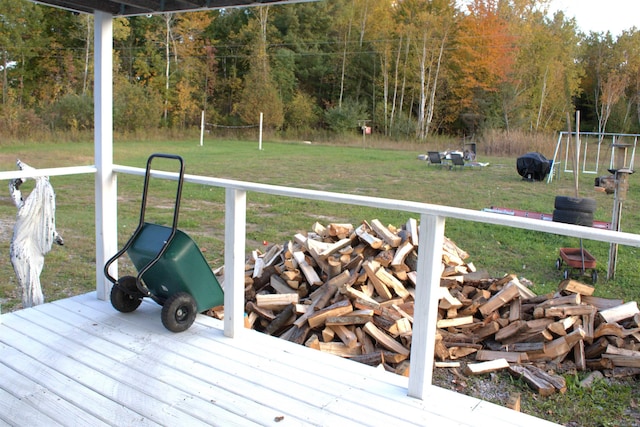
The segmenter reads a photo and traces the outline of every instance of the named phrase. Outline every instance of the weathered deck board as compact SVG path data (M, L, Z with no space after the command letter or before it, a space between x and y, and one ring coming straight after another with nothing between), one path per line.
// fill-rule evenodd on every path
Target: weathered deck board
M0 425L185 425L251 426L256 425L300 426L314 425L331 426L448 426L481 425L504 426L553 424L485 402L435 387L424 401L406 396L407 379L367 366L329 355L249 330L233 339L223 336L221 322L201 315L187 332L175 334L166 330L160 322L160 306L147 301L132 314L117 313L109 303L96 299L95 292L23 310L2 315L0 327Z

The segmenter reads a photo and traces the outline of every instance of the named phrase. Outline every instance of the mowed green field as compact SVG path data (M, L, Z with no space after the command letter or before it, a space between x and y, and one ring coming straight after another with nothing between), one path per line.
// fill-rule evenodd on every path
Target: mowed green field
M451 171L432 166L417 158L428 149L397 150L313 144L265 142L259 151L257 142L205 140L203 147L195 140L115 143L113 160L118 164L144 168L149 155L158 152L182 155L185 161L186 173L293 187L439 204L478 210L492 206L552 214L556 195L574 196L573 175L563 173L551 183L523 181L516 171L516 159L479 156L478 161L490 163L487 167ZM568 392L543 398L531 391L525 383L506 374L465 378L440 368L434 372L434 384L504 405L511 394L522 394L522 411L564 425L592 427L607 425L626 426L637 425L637 387L633 378L597 380L592 390L578 386L586 373L566 373ZM513 273L532 282L534 292L545 293L555 290L562 277L555 265L561 247L579 247L579 239L457 220L447 220L446 235L469 253L475 266L495 277ZM51 181L57 194L57 229L65 238L65 247L55 246L47 256L41 278L46 301L95 290L95 255L94 175L52 176ZM376 218L386 224L401 226L411 217L409 213L264 195L250 192L247 196L247 251L264 248L264 243L285 243L297 233L309 231L316 221L326 225L332 222L359 224ZM185 183L179 227L193 237L214 269L223 265L224 189ZM17 157L36 168L93 165L93 143L4 145L0 151L0 170L14 170ZM620 246L615 280L605 281L609 244L585 240L582 245L596 257L600 279L596 287L596 296L637 300L640 295L640 271L637 248ZM3 312L21 309L21 298L10 261L9 248L16 212L5 182L5 191L0 194L0 271L5 279L0 284L0 300ZM139 219L143 177L118 175L118 239L120 248L131 235ZM157 179L151 182L147 217L152 223L171 224L176 183ZM640 233L639 188L636 177L631 175L628 198L623 207L622 226L624 231ZM596 220L611 221L613 196L593 191L594 175L582 175L578 195L597 199ZM158 159L153 168L174 171L176 164ZM128 274L132 268L124 256L120 265L120 275ZM33 180L23 185L26 194L33 187Z
M551 183L523 181L516 171L516 158L487 158L480 153L477 159L490 165L449 171L417 159L425 150L397 150L317 144L264 142L260 151L256 141L226 141L206 139L202 146L196 140L115 142L114 163L144 168L149 155L156 152L178 154L185 159L186 173L301 188L423 202L478 210L494 206L552 214L555 195L574 195L573 175L564 173ZM555 289L563 275L554 266L561 247L579 247L579 239L458 220L447 220L446 235L470 254L470 259L476 267L496 277L511 273L532 281L534 292L543 293ZM94 175L52 176L51 181L57 195L57 228L65 240L65 247L56 247L47 255L41 279L46 300L50 301L95 289ZM316 221L326 225L332 222L357 224L377 218L385 224L402 226L412 214L402 212L265 195L249 192L247 198L247 251L262 249L264 242L285 243L297 233L308 231ZM224 189L186 183L183 194L180 227L195 239L213 268L223 266ZM14 170L17 157L36 168L93 165L93 142L81 143L50 143L3 146L0 155L0 170ZM600 279L596 287L596 295L631 300L640 296L640 271L637 248L620 246L615 280L606 281L609 244L584 240L583 245L596 259ZM0 285L0 301L3 312L20 308L20 295L10 261L9 248L16 211L5 180L4 194L0 194L0 271L5 279ZM143 177L120 175L118 179L118 226L120 247L130 237L139 219ZM156 179L152 182L149 214L153 222L170 224L175 186ZM640 233L639 185L635 176L631 174L628 198L623 206L622 227L624 231ZM581 175L579 196L597 199L596 220L611 221L613 196L593 191L594 175ZM31 181L23 185L26 194L32 187ZM166 168L160 162L157 169Z

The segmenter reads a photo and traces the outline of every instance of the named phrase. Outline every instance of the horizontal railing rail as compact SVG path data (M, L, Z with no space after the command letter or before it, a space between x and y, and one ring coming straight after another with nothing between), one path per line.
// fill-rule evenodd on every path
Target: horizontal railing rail
M87 166L64 167L54 168L48 168L27 170L5 171L0 172L0 180L9 180L17 178L31 178L43 176L57 176L81 174L92 173L96 173L97 169L95 165L91 165Z
M246 191L252 191L265 194L363 206L422 214L434 215L482 223L509 227L606 242L640 247L640 235L632 233L613 231L555 222L474 210L417 202L330 192L240 181L185 174L183 179L187 182ZM114 165L113 171L129 174L144 176L146 169L133 167ZM177 180L177 173L152 170L151 175L160 178Z

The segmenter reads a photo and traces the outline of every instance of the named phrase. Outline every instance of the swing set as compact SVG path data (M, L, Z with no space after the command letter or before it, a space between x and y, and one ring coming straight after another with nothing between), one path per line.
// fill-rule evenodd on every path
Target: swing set
M633 170L636 147L640 134L603 133L587 132L571 132L563 131L559 134L553 158L552 169L547 178L547 183L551 183L557 176L563 164L562 172L573 173L573 159L575 155L575 144L579 141L581 148L580 163L581 173L598 175L604 165L607 170L619 169L625 165L629 165L629 169ZM605 157L608 153L608 165ZM621 147L626 149L620 151Z

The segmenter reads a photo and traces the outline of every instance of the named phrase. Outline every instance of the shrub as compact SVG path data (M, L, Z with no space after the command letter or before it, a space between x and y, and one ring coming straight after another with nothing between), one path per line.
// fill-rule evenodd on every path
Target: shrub
M24 108L18 105L7 105L0 108L0 134L4 139L15 138L23 140L35 134L38 134L46 131L46 127L43 121L33 110Z
M353 100L345 100L342 104L342 106L335 106L325 111L324 118L328 127L335 132L340 133L345 133L349 131L357 129L359 120L367 119L368 115L365 106Z
M160 119L162 115L162 101L159 95L147 87L125 82L120 83L122 84L117 85L114 94L114 129L121 131L130 132L141 129L157 128L160 123Z
M51 129L55 130L76 131L93 129L94 122L93 107L93 101L92 97L85 95L67 94L51 105L48 112L49 122Z
M313 127L317 124L319 115L315 104L312 97L298 90L293 97L292 101L286 105L286 112L285 116L288 127L295 129L302 130L309 129Z

